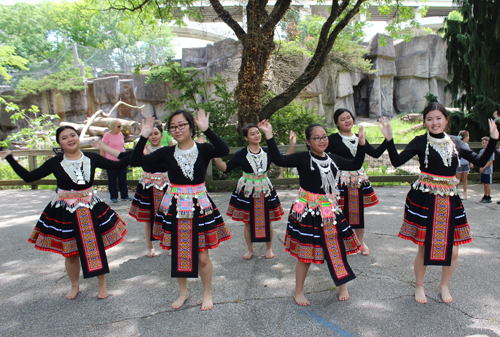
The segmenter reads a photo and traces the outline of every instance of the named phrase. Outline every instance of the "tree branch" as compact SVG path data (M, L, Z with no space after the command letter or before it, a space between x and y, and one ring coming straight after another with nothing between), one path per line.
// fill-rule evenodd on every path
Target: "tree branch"
M244 41L246 34L242 27L238 24L230 14L221 4L219 0L209 0L212 6L212 7L217 14L220 19L222 20L233 30L237 37L240 41Z
M271 33L275 28L278 23L283 17L289 8L292 1L290 0L278 0L275 4L273 10L267 19L264 23L262 27L262 34L267 35Z
M335 27L331 34L328 34L333 23L337 19L340 14L338 2L333 0L331 14L323 26L315 53L302 74L282 93L276 96L267 103L261 110L261 119L267 119L271 117L273 113L290 103L304 88L314 80L321 70L324 65L326 59L332 48L337 37L349 22L355 14L357 14L361 5L368 0L358 0L354 6ZM344 0L340 8L346 9L348 0Z

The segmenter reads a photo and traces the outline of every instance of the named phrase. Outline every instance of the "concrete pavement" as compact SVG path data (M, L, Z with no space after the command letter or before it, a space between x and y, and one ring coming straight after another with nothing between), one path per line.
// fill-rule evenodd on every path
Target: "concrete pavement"
M296 305L292 297L295 284L295 258L284 252L283 243L286 219L274 224L274 259L265 259L265 244L255 244L255 256L248 262L241 257L246 252L242 224L225 218L233 237L209 253L214 264L213 288L214 309L206 312L201 311L202 284L200 279L189 280L188 288L191 296L181 309L175 311L170 305L179 295L176 280L170 278L170 257L155 244L158 257L147 259L143 225L128 217L129 202L110 204L127 222L128 233L123 243L107 251L111 272L106 276L109 299L97 300L97 278L81 279L80 294L72 301L63 298L71 285L64 269L64 259L56 254L35 250L27 240L42 210L53 196L54 192L45 190L0 190L2 203L0 217L0 336L163 336L168 335L191 336L305 336L310 335L333 336L500 336L499 244L500 206L494 202L500 199L500 185L492 186L494 204L481 204L482 185L469 186L469 199L464 202L475 242L460 247L458 266L450 284L454 301L448 305L441 301L438 290L441 268L433 266L427 268L425 286L429 302L424 305L416 303L413 298L414 283L413 264L417 246L396 236L402 221L404 200L409 186L375 188L381 202L366 211L366 242L371 250L371 256L351 255L349 261L358 278L348 284L350 299L345 302L338 302L338 290L331 279L326 265L311 265L304 289L311 306L303 307ZM230 197L230 192L210 193L221 212L225 213ZM297 190L277 190L287 214ZM108 203L107 192L100 192L101 197Z

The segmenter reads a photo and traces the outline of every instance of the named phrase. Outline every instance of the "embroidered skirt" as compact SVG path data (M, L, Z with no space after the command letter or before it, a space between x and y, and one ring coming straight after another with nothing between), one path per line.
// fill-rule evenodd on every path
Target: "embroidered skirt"
M171 277L198 277L198 252L216 248L220 242L231 239L231 234L227 228L217 208L209 196L204 183L197 185L182 185L170 184L165 194L155 219L153 231L153 236L160 241L160 246L164 249L168 250L172 249L172 262Z
M114 246L121 242L127 231L125 227L126 223L106 204L95 195L92 187L82 191L69 191L59 190L56 197L43 211L28 241L34 244L36 249L58 253L65 257L80 256L84 278L101 275L109 272L105 250Z
M236 221L240 221L250 225L251 238L251 242L270 242L270 221L280 221L284 212L277 193L271 184L269 190L260 187L260 181L268 180L266 174L259 176L244 173L237 186L232 194L226 214Z
M308 192L300 188L299 195L292 207L289 215L285 240L285 250L302 262L322 264L326 260L333 280L337 286L356 278L348 263L346 255L358 252L361 246L354 232L335 204L328 200L325 195Z
M419 245L425 245L424 265L442 265L447 266L451 265L451 258L453 245L459 245L472 242L469 226L461 199L456 193L456 177L441 177L423 173L413 185L406 198L404 220L399 233L400 238L412 241Z
M346 218L350 226L355 229L364 228L364 208L373 206L379 203L379 200L366 175L364 169L356 171L341 171L338 188L340 196L339 205L343 212L344 217Z
M129 215L140 222L149 222L151 225L151 240L154 240L152 233L153 226L156 213L160 205L168 185L168 177L166 172L160 173L155 173L143 172L142 176L140 180L129 211Z

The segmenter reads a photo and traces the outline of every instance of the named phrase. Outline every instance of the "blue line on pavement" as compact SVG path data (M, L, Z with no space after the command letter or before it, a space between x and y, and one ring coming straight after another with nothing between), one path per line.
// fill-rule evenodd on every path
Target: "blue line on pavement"
M320 323L324 326L338 334L342 337L355 337L355 336L337 326L331 322L319 316L312 311L308 309L305 309L299 312L303 314L311 317L315 320Z

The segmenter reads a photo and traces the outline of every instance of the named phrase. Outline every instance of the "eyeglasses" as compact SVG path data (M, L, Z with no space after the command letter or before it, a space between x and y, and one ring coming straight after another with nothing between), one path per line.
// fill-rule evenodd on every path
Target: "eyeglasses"
M176 126L170 126L168 130L170 131L168 132L172 132L171 133L176 131L176 129L183 130L184 130L187 125L189 125L189 123L182 123L184 124L180 124Z
M328 138L328 136L324 136L322 137L318 137L310 138L310 140L314 140L315 142L326 141Z

